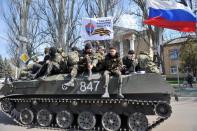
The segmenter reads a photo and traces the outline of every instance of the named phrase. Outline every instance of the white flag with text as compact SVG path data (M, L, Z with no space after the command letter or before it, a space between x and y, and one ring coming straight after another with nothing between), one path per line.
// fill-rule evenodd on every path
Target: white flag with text
M82 23L82 33L84 40L106 40L113 39L113 33L114 35L113 28L113 21L112 17L102 17L98 18L83 18Z

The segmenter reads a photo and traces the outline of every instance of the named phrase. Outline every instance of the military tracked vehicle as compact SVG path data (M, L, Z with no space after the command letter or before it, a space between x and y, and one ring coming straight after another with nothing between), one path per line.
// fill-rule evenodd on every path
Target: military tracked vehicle
M50 76L45 79L29 80L19 80L9 84L5 84L0 91L5 96L0 99L2 111L9 116L20 125L43 128L73 129L86 130L100 130L115 131L120 130L143 131L150 130L158 125L170 117L171 113L170 99L173 94L173 89L163 79L161 75L153 73L123 75L123 87L122 91L125 97L124 99L120 99L116 96L118 88L118 83L117 78L111 76L109 86L110 98L105 99L101 97L105 90L103 87L104 82L100 74L93 74L93 79L90 81L83 75L78 76L75 80L75 87L67 87L64 83L68 82L69 78L62 74ZM154 116L155 121L149 121L148 116Z

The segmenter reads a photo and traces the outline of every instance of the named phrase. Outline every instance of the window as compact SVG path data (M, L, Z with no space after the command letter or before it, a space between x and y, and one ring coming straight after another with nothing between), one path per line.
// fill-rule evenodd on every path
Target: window
M171 60L177 60L178 58L178 49L173 49L169 51L169 56Z
M177 67L175 66L171 66L170 71L171 74L177 74Z

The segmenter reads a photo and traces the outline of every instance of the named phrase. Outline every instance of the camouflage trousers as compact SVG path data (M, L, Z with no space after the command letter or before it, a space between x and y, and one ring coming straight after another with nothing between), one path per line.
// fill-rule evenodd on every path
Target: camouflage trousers
M60 65L59 64L54 62L52 62L44 64L36 74L35 77L36 78L43 76L47 76L60 73Z
M89 72L88 68L86 67L88 66L82 65L74 65L71 67L69 67L69 71L71 78L74 78L78 75L76 74L80 74L84 72ZM95 71L97 70L95 66L92 70Z
M75 78L77 76L78 72L78 65L76 64L77 65L70 66L69 69L68 68L71 78Z
M26 77L30 74L28 73L33 74L34 74L43 66L41 64L35 63L33 64L31 64L26 67L28 68L23 69L20 73L20 77Z
M108 87L110 76L114 76L118 77L118 84L121 85L122 84L122 80L121 71L119 70L113 70L111 71L105 70L103 76L104 76L104 80L105 84L104 82L105 87Z

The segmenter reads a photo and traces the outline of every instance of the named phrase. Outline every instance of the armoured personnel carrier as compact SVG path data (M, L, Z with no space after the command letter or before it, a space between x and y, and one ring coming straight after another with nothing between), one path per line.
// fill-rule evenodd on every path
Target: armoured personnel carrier
M136 74L123 75L123 87L122 91L125 97L124 99L119 99L116 95L118 83L117 78L111 76L109 86L110 98L105 99L100 97L104 92L102 76L99 74L93 74L93 78L90 82L84 75L78 76L75 80L75 87L67 87L63 84L69 81L68 77L61 74L47 77L46 79L28 80L19 80L9 84L5 84L0 91L4 97L0 99L2 111L9 116L20 125L43 128L51 128L93 130L100 130L115 131L120 130L143 131L150 130L158 125L162 122L170 117L171 113L170 99L173 94L173 89L163 79L161 75L152 73L139 74L135 73ZM148 116L154 116L155 120L154 122L148 120Z

